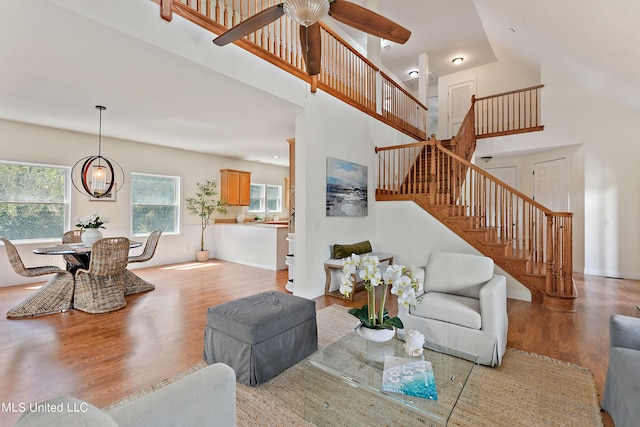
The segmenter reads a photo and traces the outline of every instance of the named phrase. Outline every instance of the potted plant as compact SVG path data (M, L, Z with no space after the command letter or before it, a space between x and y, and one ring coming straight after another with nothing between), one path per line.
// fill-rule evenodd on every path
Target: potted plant
M415 276L413 267L408 268L401 265L390 265L383 274L380 269L380 262L376 256L353 254L343 260L343 268L340 292L348 298L355 285L354 275L358 272L359 276L364 280L364 285L368 295L368 303L361 308L351 308L347 312L359 319L360 323L358 333L366 339L373 341L388 341L395 335L395 328L401 329L405 327L398 317L390 317L385 306L388 289L391 285L391 293L398 297L398 303L408 307L416 303L416 294L420 285L419 281ZM375 290L378 285L383 285L380 303L377 310Z
M103 224L109 222L109 217L103 216L102 217L96 212L81 218L76 217L74 221L76 227L85 231L81 236L81 240L86 247L91 247L95 242L103 237L103 236L99 229L104 228Z
M211 222L211 216L215 213L226 215L227 211L227 202L214 199L217 194L217 180L211 181L207 180L202 184L198 182L196 185L198 189L194 197L190 197L186 198L186 208L189 213L200 217L201 223L201 235L200 250L196 252L196 261L205 261L209 259L209 251L204 249L204 233L206 229Z

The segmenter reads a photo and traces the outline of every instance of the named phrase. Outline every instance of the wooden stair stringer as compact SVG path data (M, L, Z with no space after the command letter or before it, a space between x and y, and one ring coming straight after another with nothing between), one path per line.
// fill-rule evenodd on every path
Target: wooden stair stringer
M497 265L528 289L531 293L532 302L542 303L545 286L545 276L541 274L527 273L527 259L507 255L508 251L506 247L509 243L485 242L478 236L482 230L472 229L464 225L464 218L468 221L472 221L469 217L449 216L449 206L445 205L434 205L429 203L428 196L415 195L411 198L415 203L451 230L481 253L492 258Z

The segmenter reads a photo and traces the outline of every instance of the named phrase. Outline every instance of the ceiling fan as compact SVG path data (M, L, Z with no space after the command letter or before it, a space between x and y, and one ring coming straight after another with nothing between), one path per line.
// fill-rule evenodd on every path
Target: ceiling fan
M235 41L271 23L286 14L292 19L300 24L300 36L307 73L311 76L319 74L321 57L321 36L319 20L328 15L342 23L372 35L401 44L405 43L411 35L410 31L394 22L368 9L345 0L285 0L284 2L270 7L252 16L226 31L213 40L214 44L222 46Z

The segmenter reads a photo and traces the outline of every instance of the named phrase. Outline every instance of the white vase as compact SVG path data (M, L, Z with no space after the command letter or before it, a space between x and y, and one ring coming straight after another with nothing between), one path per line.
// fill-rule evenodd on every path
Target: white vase
M236 218L237 223L244 223L245 217L243 214L239 214Z
M373 329L365 327L361 325L356 330L359 335L365 339L372 342L386 342L390 340L394 337L395 333L395 328L391 329Z
M96 228L88 228L82 233L81 238L83 245L87 247L91 247L95 242L103 237L103 236L100 230Z

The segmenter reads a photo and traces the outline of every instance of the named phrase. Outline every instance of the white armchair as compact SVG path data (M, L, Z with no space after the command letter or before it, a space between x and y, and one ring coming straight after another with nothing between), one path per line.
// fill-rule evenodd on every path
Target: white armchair
M398 315L405 327L399 331L399 336L402 340L407 330L417 330L423 334L427 342L455 350L478 355L478 363L491 366L499 366L506 349L508 322L506 306L506 277L493 274L494 266L493 260L487 257L460 253L431 253L424 271L423 289L418 292L419 297L415 308L405 308L399 304Z

